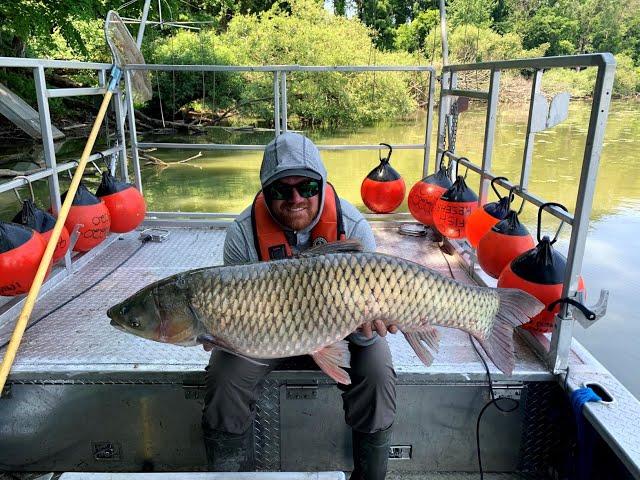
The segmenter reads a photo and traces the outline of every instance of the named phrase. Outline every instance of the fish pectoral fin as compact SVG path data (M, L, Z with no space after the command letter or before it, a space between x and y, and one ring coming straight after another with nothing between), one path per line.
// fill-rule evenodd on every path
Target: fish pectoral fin
M202 334L197 336L197 342L217 349L242 358L255 365L262 366L267 366L267 364L258 361L252 358L246 356L234 350L231 346L210 334Z
M197 342L203 345L206 345L213 348L213 347L217 347L219 344L213 336L209 334L202 334L197 336Z
M439 334L436 328L430 325L425 325L420 331L408 332L403 332L406 339L424 365L429 366L432 364L434 358L431 352L423 345L422 341L431 349L436 352L439 350Z
M311 354L314 360L321 369L326 374L337 382L346 385L351 385L351 380L349 375L342 367L350 367L350 354L347 341L343 340L327 346L318 351Z

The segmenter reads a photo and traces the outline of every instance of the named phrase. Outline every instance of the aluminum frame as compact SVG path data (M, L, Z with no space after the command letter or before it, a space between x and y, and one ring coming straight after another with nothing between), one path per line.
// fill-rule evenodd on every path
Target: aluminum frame
M60 195L59 173L75 168L77 161L67 162L61 165L57 165L49 106L49 98L96 95L106 92L106 85L107 71L113 68L111 64L88 62L32 59L8 57L0 57L0 68L31 68L33 73L44 154L46 168L30 175L23 179L13 180L0 184L0 193L16 188L37 180L47 179L49 186L49 199L53 211L57 212L61 208ZM95 88L66 88L48 89L46 82L46 69L60 69L93 70L97 72L99 87ZM125 147L126 141L116 148L111 148L90 156L89 160L99 159L101 155L107 155L120 151L121 158L126 162ZM72 272L71 253L67 252L65 256L65 267L67 275ZM117 123L123 139L124 129ZM126 165L121 166L121 171L126 172ZM115 95L113 99L119 100L119 95Z
M572 229L567 260L567 266L563 283L562 297L571 297L576 291L578 277L581 269L601 152L613 85L616 63L614 57L609 53L596 54L515 60L459 65L447 65L443 67L439 115L437 158L446 155L480 175L480 188L479 203L486 199L487 183L498 175L490 174L499 87L496 78L502 70L519 69L531 69L535 71L530 97L530 110L519 187L515 194L539 207L547 201L527 191L533 153L533 142L535 134L532 130L533 112L535 96L540 90L543 69L567 67L594 67L598 69L593 92L593 98L574 215L553 207L548 209L551 214L571 225ZM445 151L445 119L451 95L467 95L473 98L481 98L485 92L487 96L487 110L484 147L481 167L449 151ZM548 349L538 338L532 335L524 336L535 350L541 353L552 372L556 374L566 371L572 339L573 317L565 304L557 316ZM457 90L455 86L455 77L460 71L488 70L492 73L489 92ZM510 189L514 184L500 180L496 183ZM486 283L482 277L476 276L479 281Z
M435 68L430 66L317 66L283 65L249 66L205 65L136 64L124 66L125 78L128 79L131 71L141 70L150 71L232 72L273 72L274 137L288 130L287 73L292 72L372 72L380 71L401 72L424 72L429 74L429 96L427 108L427 120L425 128L425 141L421 144L407 144L393 145L393 149L420 149L424 151L422 176L426 176L429 169L429 155L431 144L431 135L433 127L433 110L435 93ZM127 107L134 168L136 172L136 184L142 192L141 180L139 180L139 160L136 148L219 150L236 150L263 151L266 145L214 144L179 143L161 142L138 142L135 126L135 117L132 113L133 105L130 101ZM380 150L381 145L317 145L319 150ZM131 98L131 90L130 81L125 81L126 98Z

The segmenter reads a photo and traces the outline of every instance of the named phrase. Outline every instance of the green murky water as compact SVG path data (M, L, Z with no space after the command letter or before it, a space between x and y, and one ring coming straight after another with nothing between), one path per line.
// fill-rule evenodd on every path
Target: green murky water
M586 331L577 325L575 333L579 340L636 395L640 398L640 378L631 366L640 363L640 350L637 339L640 335L640 316L636 310L635 296L640 289L640 157L640 103L617 101L612 104L603 148L583 269L590 299L596 299L601 288L611 290L607 317ZM261 154L257 152L202 152L202 156L189 163L162 169L154 166L143 166L143 183L150 210L183 211L239 212L250 202L259 187L258 177ZM545 199L560 202L573 212L588 123L589 104L572 101L569 118L559 126L537 135L529 191ZM527 109L520 106L502 106L498 119L492 171L515 181L519 178L527 123ZM359 192L362 179L377 163L377 153L370 151L324 151L323 156L331 181L341 195L364 211ZM420 143L424 138L424 120L422 116L409 121L360 129L349 133L315 131L306 133L319 144ZM460 117L456 152L480 163L484 130L484 114L481 108L473 108ZM205 137L146 137L144 141L213 142L264 144L272 138L272 133L241 134L217 130ZM398 150L393 152L391 163L404 177L409 189L422 175L422 154L418 151ZM18 205L13 194L0 194L0 218L7 219L15 213ZM166 150L151 153L166 162L183 160L198 152L191 150ZM536 210L528 204L520 218L535 232ZM546 215L542 230L552 234L558 222ZM63 148L58 156L77 155L81 145ZM565 228L558 247L566 252L569 230ZM37 196L43 202L47 194L46 185L38 185ZM477 190L478 177L469 171L468 184ZM87 182L97 186L97 176Z

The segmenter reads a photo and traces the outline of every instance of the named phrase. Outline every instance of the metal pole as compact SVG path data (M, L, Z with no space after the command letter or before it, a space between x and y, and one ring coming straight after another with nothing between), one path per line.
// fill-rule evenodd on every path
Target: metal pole
M50 114L48 99L46 95L47 88L44 68L41 66L34 69L34 77L36 89L37 100L45 162L46 166L52 170L52 173L48 180L50 196L50 204L54 215L58 215L61 207L59 181L57 171L57 167ZM72 268L70 252L68 250L65 255L65 268L69 274Z
M139 50L140 49L145 29L147 19L151 0L145 0L145 4L144 4L142 16L136 41L136 44Z
M535 131L532 131L532 127L535 116L541 113L536 111L536 99L540 92L543 72L542 70L536 70L533 80L531 93L529 114L523 159L521 171L520 185L523 190L527 190L530 175L535 136ZM544 112L545 116L548 112Z
M287 75L285 70L281 74L281 101L282 131L286 133L288 129L287 102Z
M280 71L274 71L274 122L275 136L280 135L281 128L280 107L279 83L280 75Z
M480 179L479 192L479 205L486 203L487 197L487 192L490 185L490 180L483 175L491 170L492 156L496 125L497 110L499 98L500 70L492 70L490 79L489 96L487 108L485 132L482 162L482 174Z
M446 21L446 17L445 0L440 0L439 4L441 25L441 34L442 48L443 66L447 65L449 64L448 53L447 27Z
M143 192L139 158L138 153L138 146L133 99L130 70L125 71L125 86L126 98L128 110L127 114L128 118L130 136L131 152L133 163L135 178L135 185L141 193Z
M129 179L127 166L126 143L124 120L124 115L122 101L123 101L121 91L118 89L114 94L112 100L114 103L116 119L117 135L117 141L120 149L119 154L120 177L124 182L129 182ZM111 175L115 175L115 171L111 171Z
M429 73L429 95L427 112L427 116L425 138L425 145L423 161L423 169L422 176L423 178L428 175L429 167L429 158L432 132L433 128L433 110L435 91L435 74L431 70Z
M562 296L563 299L576 289L579 274L581 270L594 194L602 147L613 85L615 70L615 61L611 55L607 53L608 57L605 66L599 68L595 86L589 129L587 134L576 207L568 253ZM559 373L567 369L572 337L573 319L565 304L556 318L548 359L554 373Z
M438 107L438 122L437 141L435 169L436 171L441 164L443 153L445 149L446 128L446 112L448 111L449 97L442 92L446 89L447 82L450 80L451 72L442 72L441 79L441 84L440 99Z

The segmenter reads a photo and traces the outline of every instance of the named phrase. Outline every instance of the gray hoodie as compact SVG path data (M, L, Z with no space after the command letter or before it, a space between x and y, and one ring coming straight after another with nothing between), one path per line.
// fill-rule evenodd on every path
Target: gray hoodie
M266 146L260 172L260 178L263 189L275 180L288 176L304 176L321 180L322 184L319 213L305 230L295 232L284 229L293 251L297 252L305 250L310 247L310 232L317 223L321 215L324 202L324 190L327 180L327 172L321 160L319 151L309 138L296 133L287 132L280 135ZM255 247L251 217L251 205L244 210L228 228L224 248L224 265L230 265L258 262L259 260ZM359 211L347 201L340 198L345 234L348 239L358 239L367 251L375 251L376 247L375 240L370 226ZM376 333L372 339L367 339L362 335L357 333L349 336L349 340L361 346L365 346L377 340Z

